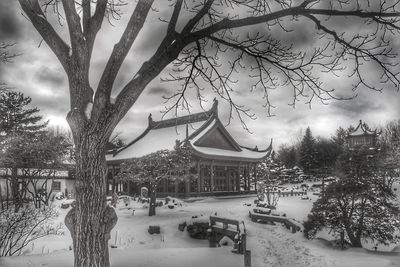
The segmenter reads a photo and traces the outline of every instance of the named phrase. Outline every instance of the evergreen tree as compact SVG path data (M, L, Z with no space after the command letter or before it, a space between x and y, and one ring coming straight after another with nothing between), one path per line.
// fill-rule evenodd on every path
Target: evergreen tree
M305 134L301 142L299 152L299 162L300 168L301 166L305 173L310 173L310 171L316 167L315 152L315 140L310 129L310 127L307 127Z
M10 147L14 144L18 143L22 146L21 140L25 140L28 138L34 138L36 134L41 133L47 125L47 123L38 124L42 120L42 116L38 115L39 109L37 108L29 108L28 106L31 102L31 97L26 97L21 93L7 90L7 91L0 91L0 143L2 147L1 153L7 153L6 147ZM18 166L14 164L10 166L11 168L11 190L14 202L15 213L17 212L22 205L22 198L18 180ZM23 149L24 145L20 148Z
M30 108L28 107L31 102L31 97L25 97L22 93L18 92L10 91L5 91L0 93L0 136L6 137L13 134L32 133L38 132L46 127L47 123L37 124L42 120L42 116L38 115L39 109L37 108Z
M339 127L336 131L335 135L332 138L332 140L337 146L342 147L344 146L347 134L346 130L341 127Z
M356 150L346 150L341 155L338 161L340 179L336 182L330 184L326 189L322 197L315 202L308 221L305 224L305 235L310 238L315 236L316 232L324 227L331 229L333 233L340 237L343 245L345 239L354 247L362 247L362 240L367 239L384 244L396 242L400 239L395 233L400 230L400 223L398 219L399 210L395 202L396 198L391 189L386 186L384 181L377 170L378 157L372 154L368 148L364 147Z
M288 168L293 168L297 163L297 154L296 150L294 146L290 146L288 147L284 145L282 145L279 150L278 153L278 160L284 165Z
M329 170L333 170L335 166L336 159L337 159L341 152L341 147L338 146L334 141L319 137L315 143L314 148L316 157L315 158L316 167L322 170L322 169L326 169L324 173Z

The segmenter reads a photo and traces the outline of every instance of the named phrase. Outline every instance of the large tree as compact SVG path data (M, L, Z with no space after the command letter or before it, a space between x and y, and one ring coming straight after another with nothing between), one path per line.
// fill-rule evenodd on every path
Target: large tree
M385 180L386 185L391 188L394 182L400 178L400 120L395 121L391 121L387 123L380 136L380 140L379 140L381 151L379 154L379 169L381 173Z
M341 153L342 149L342 147L340 146L332 140L330 140L320 137L318 137L315 143L316 167L320 169L320 172L327 174L327 173L331 173L335 166L335 164L336 160Z
M48 206L52 190L52 183L58 170L65 169L64 163L68 158L71 145L67 138L60 134L57 135L49 131L45 131L34 134L21 134L12 138L7 138L3 151L0 151L0 165L18 169L22 178L16 177L11 177L11 181L15 180L23 186L18 191L21 199L28 192L32 198L36 209L42 204Z
M148 188L150 197L149 210L148 215L152 216L156 215L156 196L159 182L169 177L173 168L172 157L171 151L167 150L159 150L161 151L154 152L139 158L132 159L122 164L120 171L117 178L126 181L133 181L145 186Z
M332 97L334 87L322 83L319 78L322 71L336 74L346 68L356 87L365 87L381 89L375 78L364 73L365 66L372 66L380 79L399 88L399 75L392 46L399 27L399 4L391 1L369 1L333 0L329 1L307 0L302 1L282 0L269 1L259 0L212 0L196 1L182 0L170 1L138 0L121 37L115 45L95 88L89 81L89 72L94 43L105 16L111 19L117 10L113 9L118 2L111 0L43 0L44 7L39 5L39 0L18 0L24 13L59 60L68 77L70 96L70 109L67 119L72 131L76 150L76 207L74 211L73 230L75 266L109 266L107 254L107 218L111 218L106 207L106 172L105 147L115 127L134 104L151 81L170 65L178 73L168 76L173 80L181 82L183 86L172 96L176 108L182 104L187 107L186 95L188 88L193 88L201 101L204 83L200 80L208 82L211 90L230 103L231 113L235 112L241 117L243 113L251 115L247 109L234 102L232 91L237 72L248 71L253 91L262 91L268 112L270 108L269 90L285 85L293 92L294 101L303 95L309 100L316 98L323 100ZM147 18L154 15L150 8L157 4L156 10L164 10L163 16L167 16L164 36L154 53L143 63L134 62L141 65L127 83L119 88L114 88L117 75L128 53L135 42ZM314 48L306 49L286 44L289 26L308 22L310 38L318 38ZM70 37L64 40L46 17L45 10L51 10L50 4L58 5L53 9L62 13L58 18L66 20ZM352 25L364 25L362 32L357 31L353 34L339 22L349 17ZM115 98L111 98L113 87L118 93Z
M6 147L14 146L13 149L20 149L20 152L24 152L24 146L22 145L28 138L32 138L46 127L47 123L41 123L42 116L38 115L39 109L29 107L32 99L23 95L22 93L9 90L0 92L0 144L2 147L1 153L8 154ZM18 168L17 164L8 164L3 162L4 166L11 167L11 190L16 213L22 205L22 199L24 195L24 190L20 190L19 185L17 172ZM13 159L19 159L19 155L13 154ZM10 158L12 153L5 157Z
M277 157L280 162L288 168L293 168L297 163L297 152L295 146L293 145L290 146L282 145L279 149L277 154L279 155Z
M340 156L338 160L339 175L339 180L330 184L320 199L315 202L308 220L305 225L305 232L308 237L314 237L317 231L325 227L333 231L334 234L348 241L353 247L362 247L362 241L364 240L387 244L397 242L399 238L396 233L400 230L400 223L398 219L399 209L396 203L396 196L388 186L378 170L379 157L366 146L356 150L345 150Z
M178 145L173 151L167 150L162 150L151 153L142 157L129 160L121 164L120 170L117 176L117 179L125 181L133 181L137 183L148 187L150 197L149 216L153 216L156 215L156 200L159 183L165 179L175 182L186 180L191 178L190 167L191 169L192 156L189 148L180 146Z
M305 173L310 173L310 171L315 169L317 165L317 159L316 161L317 155L315 147L315 139L312 134L310 127L307 127L305 134L301 142L299 149L299 163L300 167L302 167Z
M45 123L40 123L42 116L38 115L39 109L29 107L32 100L30 97L26 97L23 93L8 90L4 92L0 92L0 137L10 137L11 135L15 135L29 133L34 133L39 131L45 128L47 124Z

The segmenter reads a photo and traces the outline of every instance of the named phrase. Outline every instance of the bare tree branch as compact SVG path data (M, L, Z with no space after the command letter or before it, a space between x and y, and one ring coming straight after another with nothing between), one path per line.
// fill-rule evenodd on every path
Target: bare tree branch
M210 9L212 5L215 0L207 0L203 6L196 14L192 19L190 19L183 29L182 32L182 34L186 35L187 34L192 31L192 30L196 24L200 21L200 19L204 17Z
M75 7L75 2L68 0L62 0L64 10L69 30L69 34L71 42L72 52L72 57L79 62L84 62L88 60L87 53L87 48L85 39L81 25L81 20L79 15ZM87 23L86 19L84 23ZM84 13L86 13L85 11L84 9Z
M120 68L125 58L134 42L136 38L143 26L148 13L154 0L139 0L133 12L122 36L121 37L119 42L115 45L111 55L108 61L104 71L101 77L96 93L95 97L94 106L97 109L101 109L110 103L110 97L113 84Z
M35 28L46 42L50 48L57 57L65 70L68 74L70 67L70 59L69 55L70 47L62 39L56 32L49 22L48 22L39 6L38 0L18 0L24 12L28 17Z
M173 34L175 31L176 24L178 20L179 15L182 7L183 0L177 0L174 7L173 13L172 15L169 23L168 26L167 34Z
M106 0L98 0L96 6L96 7L95 11L93 15L89 20L88 18L86 28L84 25L84 32L87 42L88 49L91 56L93 48L93 47L96 36L101 27L103 20L107 10L107 5L108 1ZM86 11L86 17L84 13L84 18L91 15L90 11ZM86 2L91 2L89 0ZM90 7L90 3L88 4Z

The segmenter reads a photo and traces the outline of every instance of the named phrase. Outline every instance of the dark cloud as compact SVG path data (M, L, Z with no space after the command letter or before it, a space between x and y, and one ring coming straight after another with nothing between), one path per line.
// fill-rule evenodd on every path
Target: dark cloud
M372 99L364 97L356 97L356 98L349 100L338 101L334 101L332 104L333 108L337 109L338 111L353 117L355 116L359 116L360 114L364 114L368 112L372 112L382 110L384 109L384 105L381 103Z
M13 42L18 40L21 35L17 14L16 10L18 7L16 3L18 1L8 0L2 0L0 3L0 42L5 42L9 41Z
M159 86L154 86L156 87L152 87L147 90L147 94L152 95L158 95L162 96L166 95L170 93L170 90L168 88Z
M42 66L35 74L35 78L38 82L42 83L47 84L55 88L59 88L64 82L65 78L64 74L51 69L46 66Z
M350 101L333 101L327 106L315 103L311 110L303 101L297 103L296 110L286 105L292 102L293 92L284 86L269 91L272 104L278 107L271 112L277 116L269 118L265 115L263 92L258 89L251 91L252 81L249 77L249 68L239 70L236 76L238 84L233 85L236 92L233 96L236 102L250 108L259 118L254 121L248 118L244 118L253 135L244 130L236 114L227 130L243 145L265 148L269 143L270 138L274 138L274 144L276 148L281 144L299 138L299 129L305 129L309 124L314 134L329 137L338 126L346 127L357 122L361 113L368 123L383 123L387 120L400 116L398 101L399 94L372 96L371 92ZM41 39L29 22L22 15L16 0L0 0L0 38L16 38L15 52L23 54L11 64L4 65L4 81L32 97L34 106L39 106L42 114L49 117L65 118L69 108L69 101L67 81L65 74L56 58L44 43L39 49L37 46ZM166 24L160 21L159 17L168 20L173 9L169 8L167 13L151 13L126 59L114 85L113 97L132 78L143 63L149 59L166 32ZM160 84L160 80L157 78L149 84L132 109L119 124L116 131L122 132L125 139L129 140L141 133L148 123L148 116L151 112L155 120L161 119L160 111L164 110L163 95L169 95L177 89L178 84ZM269 28L264 25L253 27L251 32L256 31L282 41L283 46L293 44L293 50L306 52L321 44L315 33L315 25L307 19L289 20L293 17L289 17L282 22L290 32L283 31L278 25ZM137 1L127 1L125 16L113 27L104 21L96 43L91 64L90 81L95 89L114 45L119 39L129 18L130 11ZM354 23L352 19L331 19L323 24L328 25L339 32L358 32L360 24ZM323 80L327 82L326 86L338 87L338 93L343 93L342 88L351 88L344 72L340 78L332 80L331 75ZM222 121L225 125L229 119L229 104L220 100L219 113ZM208 101L205 105L205 110L210 109L214 95L207 84L203 93ZM54 25L62 37L67 40L68 28L59 26L55 20ZM233 58L234 54L227 52L221 59L222 65ZM192 113L200 111L195 96L190 96L191 104L198 109L192 109ZM170 65L159 77L167 77L172 68ZM167 5L169 1L156 1L155 5ZM245 29L235 30L244 35L251 31ZM245 66L255 65L253 61L246 59ZM180 21L187 22L187 18L180 16ZM178 25L178 31L181 31L182 23ZM190 89L188 95L196 95ZM183 16L194 16L191 12ZM185 115L183 111L179 115ZM371 70L368 74L375 72Z

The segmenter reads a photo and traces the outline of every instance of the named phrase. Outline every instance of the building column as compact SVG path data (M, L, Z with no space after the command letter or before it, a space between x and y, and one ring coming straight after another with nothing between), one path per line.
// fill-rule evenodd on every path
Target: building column
M247 180L248 176L247 165L244 165L243 171L244 187L244 191L248 191L248 178Z
M250 191L251 189L251 165L249 164L247 164L247 191Z
M111 196L115 191L116 193L116 189L115 174L115 169L113 165L111 169L111 175L112 179L111 183L112 181L112 189Z
M228 166L225 166L225 174L226 178L225 176L226 184L226 191L230 191L230 174L228 168Z
M127 191L129 192L127 192L130 197L131 193L131 181L128 181L127 184L127 188L128 186Z
M240 176L240 171L241 173L240 168L240 163L238 167L237 165L236 179L237 187L237 191L239 192L241 191Z
M185 192L186 194L190 193L190 179L187 177L189 177L188 172L187 170L186 173L187 178L185 180Z
M200 166L200 162L197 162L197 191L199 195L201 191L201 175Z
M210 191L213 192L214 192L214 163L212 160L210 167Z
M174 180L174 192L177 197L178 191L179 181L178 183L177 179L175 182Z
M257 175L257 163L255 163L254 166L254 185L256 186L254 186L256 193L257 191L257 184L258 180Z

